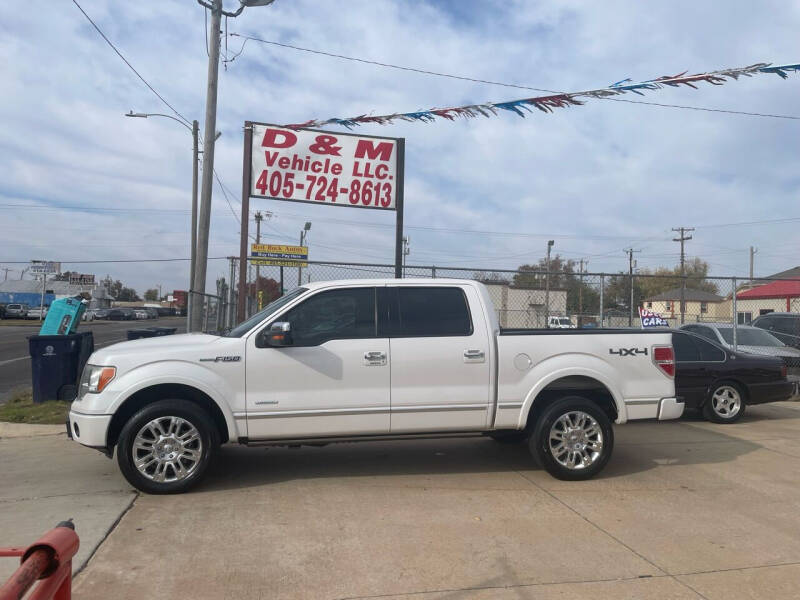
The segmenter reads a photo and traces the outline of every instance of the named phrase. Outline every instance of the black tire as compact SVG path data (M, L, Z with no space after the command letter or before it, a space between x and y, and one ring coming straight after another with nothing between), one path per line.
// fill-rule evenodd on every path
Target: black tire
M702 412L705 419L711 422L722 424L728 424L737 422L744 415L747 405L745 392L741 386L734 382L724 381L714 384L702 408ZM718 402L717 397L727 398L728 403L738 400L738 408L734 412L729 408L730 404L726 407Z
M125 424L120 434L117 446L117 457L119 466L126 480L138 490L151 494L171 494L185 492L200 481L207 469L218 443L218 434L210 417L203 409L188 401L183 400L165 399L146 406L133 415ZM176 439L180 444L180 454L176 460L151 460L144 474L134 463L137 457L146 459L151 454L149 450L133 447L137 436L146 425L158 419L165 419L157 423L162 427L171 427L169 417L175 417L175 431L169 439L163 437L166 451L172 451ZM146 442L154 435L151 430L143 433ZM156 481L159 469L163 471L163 481ZM198 435L195 440L190 428L194 428ZM187 473L181 477L177 469L182 469ZM181 437L192 440L183 442L179 441ZM189 454L198 456L195 461ZM157 450L153 444L153 456Z
M526 442L530 434L526 429L522 431L498 431L487 434L495 441L502 444L516 444Z
M612 424L605 412L596 404L580 396L569 396L560 399L545 408L535 424L534 432L530 439L530 451L541 466L557 479L569 481L576 481L590 479L602 470L610 459L613 450L614 440ZM571 413L582 413L592 418L597 426L599 433L593 433L582 439L573 439L576 444L587 444L591 443L596 447L600 441L598 452L592 452L590 445L588 451L585 447L577 451L567 449L561 454L556 453L550 444L550 434L554 427L556 432L563 431L562 425L556 426L560 419ZM572 463L571 457L586 456L593 460L588 466L582 464L571 467L562 463ZM581 415L570 415L570 422L577 423L573 418ZM576 436L581 436L580 431L575 431ZM594 429L589 423L590 431Z

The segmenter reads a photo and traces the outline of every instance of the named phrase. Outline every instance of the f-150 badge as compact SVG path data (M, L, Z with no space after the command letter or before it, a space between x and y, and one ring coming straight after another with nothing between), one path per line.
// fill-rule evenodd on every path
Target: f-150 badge
M240 356L218 356L214 358L200 358L199 361L202 362L240 362Z
M639 354L648 355L648 348L637 349L639 348L621 348L617 350L609 349L609 353L613 355L619 355L620 357L631 356L635 356Z

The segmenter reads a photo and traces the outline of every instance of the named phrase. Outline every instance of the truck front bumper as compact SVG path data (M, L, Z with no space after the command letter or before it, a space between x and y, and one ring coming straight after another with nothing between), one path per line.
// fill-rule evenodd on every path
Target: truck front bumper
M113 415L89 415L80 413L70 410L67 422L67 432L68 436L83 445L91 447L102 451L108 454L107 443L107 433Z
M684 402L677 398L662 398L659 403L658 414L658 420L670 420L679 418L683 414L684 408Z

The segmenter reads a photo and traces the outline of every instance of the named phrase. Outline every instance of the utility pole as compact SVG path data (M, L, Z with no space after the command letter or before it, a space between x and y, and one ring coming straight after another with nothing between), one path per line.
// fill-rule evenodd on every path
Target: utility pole
M754 273L754 256L759 250L753 246L750 246L750 261L749 272L750 278L750 286L752 287L753 283Z
M403 254L402 271L403 277L405 277L406 257L410 255L410 236L402 236L402 256Z
M7 281L8 277L8 273L13 269L9 268L4 268L2 269L4 272L4 280L2 281Z
M634 265L633 254L636 252L641 252L641 250L634 250L632 247L624 250L628 254L629 262L629 327L633 327L633 314L634 296L633 275Z
M206 109L204 135L203 167L197 239L196 261L193 284L194 292L205 293L209 242L214 161L219 61L222 0L212 0L211 7L210 34L208 42L209 62L208 60ZM202 315L198 312L192 315L191 327L193 331L201 330L203 326Z
M306 222L303 228L300 233L300 246L302 247L305 242L307 237L307 233L311 227L311 222ZM302 265L298 263L298 286L302 285Z
M192 127L193 149L192 186L191 227L191 251L189 287L189 292L187 300L187 332L191 332L192 328L193 302L194 283L196 274L197 264L197 245L198 213L198 179L199 157L198 139L199 135L199 121L193 120Z
M554 244L554 240L550 240L547 242L546 259L546 278L545 301L545 328L549 328L549 320L550 306L549 302L550 280L550 266L551 250Z
M583 314L583 285L584 263L588 268L588 260L580 259L579 274L579 307L578 311L579 319Z
M684 242L692 239L691 235L687 236L686 233L694 231L694 228L679 227L681 228L672 228L672 231L679 232L681 237L677 238L673 238L673 241L680 242L681 247L680 256L681 285L680 298L681 325L685 323L685 290L686 286L685 275L685 259Z
M262 306L259 300L260 270L260 266L257 262L256 266L255 285L255 294L257 305L257 310L261 310ZM262 212L258 211L255 213L256 229L256 244L260 244L261 242L260 236L261 222L263 218Z
M235 297L236 283L235 285L236 265L236 257L229 256L230 266L230 276L228 312L228 326L232 328L235 323L236 306Z

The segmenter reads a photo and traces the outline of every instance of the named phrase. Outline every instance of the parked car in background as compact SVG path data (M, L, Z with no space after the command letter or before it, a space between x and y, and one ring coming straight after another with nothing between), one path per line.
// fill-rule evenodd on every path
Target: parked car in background
M145 309L141 308L134 308L133 311L136 320L144 320L149 318L149 314Z
M148 314L148 318L151 319L156 319L160 316L156 308L152 307L145 307L144 309Z
M6 305L6 318L12 318L23 319L27 317L28 311L28 305L26 304L11 303Z
M752 325L767 331L787 345L795 348L800 349L800 313L771 313L760 316L753 321Z
M682 398L687 409L700 410L707 420L718 423L733 423L741 418L748 404L759 404L786 400L798 393L797 383L787 378L787 367L780 358L737 352L684 330L673 331L672 338L676 364L676 395Z
M109 309L99 308L95 309L88 309L84 314L92 313L91 319L87 320L95 320L108 319Z
M556 316L550 316L548 319L548 328L553 329L572 329L576 328L575 326L569 318L564 316L560 317Z
M95 320L95 310L93 309L86 309L83 313L81 319L83 321L91 321Z
M47 307L37 306L39 307L33 307L28 309L26 319L44 319L47 313L48 309Z
M135 316L133 310L126 308L114 308L109 311L107 318L110 320L119 321L123 321L134 320Z
M6 305L4 304L0 304L0 319L6 318Z
M800 376L800 350L788 346L765 330L756 327L745 325L738 325L736 351L765 356L771 356L781 358L788 369L789 375ZM682 325L681 330L689 331L729 349L733 349L733 325L729 323L704 323Z

